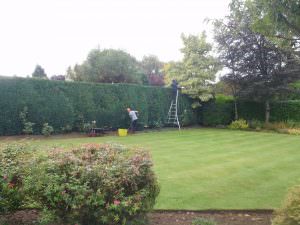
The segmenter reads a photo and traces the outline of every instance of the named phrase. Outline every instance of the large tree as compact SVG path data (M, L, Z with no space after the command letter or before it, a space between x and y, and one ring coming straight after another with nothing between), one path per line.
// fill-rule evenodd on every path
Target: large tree
M104 50L94 49L88 55L87 59L80 65L75 65L73 68L69 67L67 72L67 76L72 80L105 83L142 83L142 72L137 61L134 57L127 53L121 50L107 49Z
M147 79L147 84L157 86L163 86L164 84L164 79L163 66L164 64L159 60L157 56L153 55L143 56L141 63L140 61L141 67Z
M39 65L36 65L34 72L32 73L32 77L35 78L47 78L47 76L44 69Z
M182 39L184 47L181 50L184 56L182 61L178 62L172 62L168 63L165 67L165 71L167 78L169 82L174 79L178 81L180 85L184 87L183 92L187 94L195 100L193 107L199 106L201 101L207 101L213 97L212 91L211 84L215 79L216 74L219 69L219 65L217 60L212 54L212 45L207 42L205 33L203 33L199 36L191 35L186 36L182 35Z
M246 0L246 4L251 10L255 17L253 21L253 28L257 31L267 36L279 43L283 47L299 47L300 39L300 5L299 0Z
M283 93L289 90L289 83L297 79L297 74L294 60L291 60L292 56L290 53L280 50L277 45L260 33L255 32L252 26L255 18L250 8L243 1L235 0L232 1L230 14L226 19L215 22L215 37L219 45L220 54L220 58L223 64L229 71L223 79L228 83L235 87L236 93L236 97L263 102L265 103L265 120L269 123L270 113L270 101L278 97Z

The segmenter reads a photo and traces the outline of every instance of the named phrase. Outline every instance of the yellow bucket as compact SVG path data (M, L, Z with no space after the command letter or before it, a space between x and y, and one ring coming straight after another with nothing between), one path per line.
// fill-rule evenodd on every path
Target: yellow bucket
M127 129L118 129L118 135L121 136L127 136Z

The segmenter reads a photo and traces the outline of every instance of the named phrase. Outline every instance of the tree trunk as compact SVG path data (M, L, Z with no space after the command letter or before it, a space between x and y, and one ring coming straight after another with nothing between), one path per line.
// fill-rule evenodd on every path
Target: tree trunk
M239 118L238 113L237 101L238 100L234 99L234 104L235 116L235 120L239 120L237 119Z
M269 123L270 119L270 103L268 99L265 103L265 122L268 123Z

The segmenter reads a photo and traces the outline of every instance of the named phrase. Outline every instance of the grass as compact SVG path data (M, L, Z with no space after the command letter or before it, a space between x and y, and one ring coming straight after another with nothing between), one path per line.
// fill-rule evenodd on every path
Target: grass
M289 187L300 183L300 138L296 136L272 133L252 132L212 129L188 129L180 132L176 131L168 131L144 133L126 137L107 137L89 138L85 137L79 138L55 138L31 140L33 145L46 146L56 146L65 147L77 145L84 143L92 143L115 142L128 145L143 147L150 150L155 164L154 168L159 179L161 190L156 206L157 209L264 209L277 208L280 204ZM1 142L5 142L4 138Z

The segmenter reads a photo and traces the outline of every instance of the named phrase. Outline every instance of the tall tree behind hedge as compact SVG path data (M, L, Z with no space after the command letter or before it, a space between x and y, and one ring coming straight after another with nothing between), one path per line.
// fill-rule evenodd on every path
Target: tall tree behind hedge
M34 72L32 73L32 77L35 78L47 78L47 76L44 69L39 65L36 65Z
M278 98L280 94L286 93L289 89L289 83L297 79L298 75L295 70L292 74L290 69L296 61L290 60L292 56L287 52L281 51L276 44L272 42L263 35L254 31L252 27L253 21L256 17L251 10L243 1L237 0L232 1L230 15L224 20L215 21L216 39L220 47L221 55L220 53L221 60L226 68L230 71L227 75L227 81L233 84L238 84L240 90L239 97L243 99L260 101L265 103L265 120L269 123L270 113L270 101Z
M75 81L82 81L104 83L142 83L142 78L143 74L139 67L137 60L129 54L121 50L107 49L102 50L98 49L93 49L88 55L87 59L80 65L75 65L73 68L69 67L67 72L67 76L71 79Z
M157 56L153 55L148 55L150 56L144 56L140 64L142 69L145 74L147 79L147 83L150 85L157 86L163 86L164 84L164 79L163 66L164 64L159 60Z
M210 84L215 80L215 75L219 69L219 65L217 60L212 54L212 45L206 41L206 36L204 32L200 36L190 35L188 36L182 35L182 39L184 46L181 50L184 56L182 61L178 62L171 62L165 66L165 70L168 82L175 78L179 82L180 86L184 86L183 92L187 94L195 100L193 107L199 106L200 101L207 101L213 97L212 93L212 89Z

